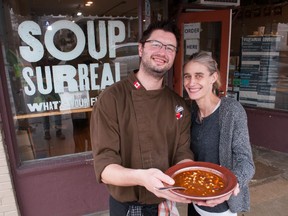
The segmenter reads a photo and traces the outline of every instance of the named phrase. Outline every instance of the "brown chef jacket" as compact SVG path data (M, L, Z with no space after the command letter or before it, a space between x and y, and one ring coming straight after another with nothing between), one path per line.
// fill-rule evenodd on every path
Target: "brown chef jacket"
M182 160L187 158L194 159L189 147L190 143L190 112L184 100L166 86L159 90L146 91L132 72L128 78L116 83L101 93L93 109L91 120L91 136L95 171L98 182L101 182L101 174L104 168L110 164L118 164L127 168L140 169L157 168L163 171ZM130 202L134 201L145 204L156 204L162 201L144 187L140 186L123 187L111 185L108 185L108 190L112 197L121 202Z

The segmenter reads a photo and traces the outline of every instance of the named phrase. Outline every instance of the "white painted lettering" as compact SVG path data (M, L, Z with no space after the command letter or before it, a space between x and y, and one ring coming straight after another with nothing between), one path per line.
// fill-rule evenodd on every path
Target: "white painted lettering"
M85 47L86 40L83 32L80 27L76 24L70 21L66 20L55 21L52 25L51 24L52 30L46 31L46 33L44 39L45 44L47 49L51 55L60 60L65 61L71 60L76 58L81 55ZM54 37L57 31L61 30L62 29L68 29L73 32L76 36L77 40L77 43L74 49L68 52L64 52L60 50L55 46L54 41Z
M64 89L65 83L67 87L68 85L68 90L69 92L73 92L78 91L78 85L76 80L75 79L77 72L75 67L70 65L54 65L53 67L52 65L53 75L54 87L55 93L65 92L64 91Z
M22 73L23 77L27 84L28 85L24 87L24 91L27 95L31 96L35 94L36 90L36 89L35 85L31 79L32 76L34 76L34 72L32 68L28 67L24 67L22 71Z
M89 81L89 76L88 78L89 73L88 70L88 66L85 64L78 64L78 69L79 85L79 90L82 91L86 90L90 90Z
M110 64L106 64L105 62L102 74L101 85L101 89L105 89L107 87L105 86L109 86L114 83L113 77Z
M45 74L45 78L43 78L42 74L42 70L40 66L39 66L35 68L36 70L36 74L38 90L40 94L46 95L51 93L53 89L52 83L51 70L50 66L45 66L44 69Z
M100 85L96 84L98 77L98 73L96 73L96 69L97 67L98 69L99 65L98 63L93 63L95 64L90 64L90 78L91 86L91 90L100 90Z
M117 42L121 42L124 41L125 37L125 26L123 22L119 21L108 21L108 33L109 51L109 57L111 58L115 58L116 56L115 45ZM118 33L117 35L116 29L118 29Z
M101 51L97 52L96 50L96 46L95 41L96 37L95 36L94 22L92 21L88 21L87 24L87 28L88 42L89 40L88 47L88 51L91 57L95 59L99 59L104 58L107 52L107 48L106 31L105 21L99 21L99 43L100 45L99 50Z
M44 55L44 49L40 41L34 37L32 36L35 35L41 35L41 30L39 26L36 22L32 21L24 21L19 25L18 30L19 37L29 46L19 46L20 56L21 54L22 58L29 62L36 62L40 60Z

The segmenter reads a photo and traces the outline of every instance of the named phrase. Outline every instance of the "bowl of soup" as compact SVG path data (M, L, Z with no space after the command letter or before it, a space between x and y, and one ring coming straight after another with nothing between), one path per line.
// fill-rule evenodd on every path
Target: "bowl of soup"
M172 192L180 196L188 198L194 200L206 200L220 198L227 195L233 191L237 184L237 179L235 175L228 169L219 165L207 162L192 162L187 162L178 164L169 168L165 173L171 177L175 180L174 186L180 186L185 188L185 190L172 190Z

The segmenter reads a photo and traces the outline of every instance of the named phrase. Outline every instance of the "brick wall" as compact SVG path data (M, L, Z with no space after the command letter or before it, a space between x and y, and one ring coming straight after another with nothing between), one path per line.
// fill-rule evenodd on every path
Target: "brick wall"
M0 216L19 216L16 200L11 178L10 173L10 171L8 165L6 152L4 146L4 140L2 135L1 126L0 124Z

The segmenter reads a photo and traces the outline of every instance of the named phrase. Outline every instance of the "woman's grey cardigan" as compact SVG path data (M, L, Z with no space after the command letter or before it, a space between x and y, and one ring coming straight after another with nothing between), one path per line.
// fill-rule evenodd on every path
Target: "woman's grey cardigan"
M232 171L237 177L240 188L240 193L236 196L231 196L227 202L231 211L234 212L248 211L250 208L250 197L248 185L253 176L255 172L255 167L252 154L247 123L247 116L245 111L241 104L237 101L231 98L227 98L223 97L221 100L221 104L219 108L220 139L219 148L219 155L220 165L226 167Z

